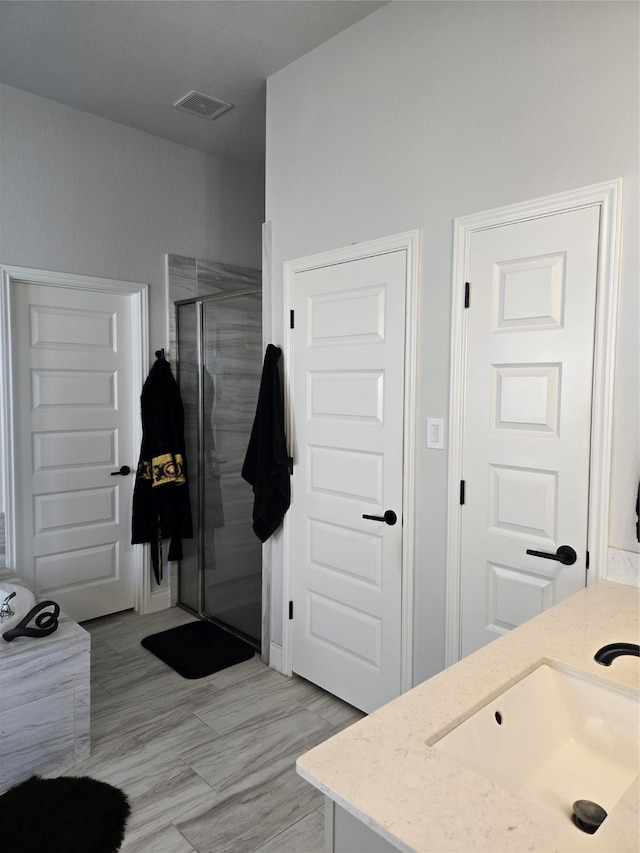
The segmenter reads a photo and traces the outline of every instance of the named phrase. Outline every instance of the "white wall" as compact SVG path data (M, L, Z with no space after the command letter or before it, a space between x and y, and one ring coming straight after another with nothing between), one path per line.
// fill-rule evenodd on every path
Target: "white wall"
M393 2L268 79L266 189L266 218L272 228L273 341L283 342L282 264L286 260L414 228L422 230L421 260L418 416L419 435L424 436L427 416L447 416L448 410L453 218L623 176L625 182L624 239L617 362L610 545L636 553L634 504L640 469L638 438L638 78L638 4L630 2ZM421 439L417 459L417 510L415 634L415 682L440 670L444 664L447 456L443 451L426 450ZM281 599L281 542L274 542L274 604ZM274 631L281 623L281 611L273 608Z
M2 263L143 282L150 286L150 346L158 349L166 340L164 253L208 258L223 263L259 268L261 264L261 227L263 219L263 175L260 169L216 158L7 86L0 86L0 259Z
M224 264L261 268L261 234L264 198L264 175L260 169L216 158L7 86L0 86L0 263L146 283L149 287L151 351L168 344L164 253L208 258Z

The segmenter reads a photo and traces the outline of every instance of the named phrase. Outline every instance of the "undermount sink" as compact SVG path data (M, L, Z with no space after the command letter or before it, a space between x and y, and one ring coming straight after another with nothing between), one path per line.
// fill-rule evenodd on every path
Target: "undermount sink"
M433 745L434 749L525 800L572 816L572 804L578 800L589 800L600 805L609 813L639 773L640 696L637 691L618 689L613 685L543 663L533 671L466 719Z

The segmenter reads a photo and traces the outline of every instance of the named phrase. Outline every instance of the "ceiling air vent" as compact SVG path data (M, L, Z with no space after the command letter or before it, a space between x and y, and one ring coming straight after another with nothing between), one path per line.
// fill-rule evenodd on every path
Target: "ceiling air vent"
M210 120L216 118L234 105L221 100L194 90L190 92L172 105L176 108L187 112Z

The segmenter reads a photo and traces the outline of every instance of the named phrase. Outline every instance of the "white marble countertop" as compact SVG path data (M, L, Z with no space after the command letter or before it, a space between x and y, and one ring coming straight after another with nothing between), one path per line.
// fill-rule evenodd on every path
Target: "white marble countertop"
M429 747L464 718L544 661L560 662L600 680L610 681L636 690L640 689L640 663L637 657L618 657L609 668L596 664L592 657L599 648L614 641L639 642L640 589L604 580L576 594L442 672L300 757L297 763L298 774L402 851L557 851L594 851L616 853L640 850L639 815L640 787L637 777L594 836L578 831L568 818L518 798Z

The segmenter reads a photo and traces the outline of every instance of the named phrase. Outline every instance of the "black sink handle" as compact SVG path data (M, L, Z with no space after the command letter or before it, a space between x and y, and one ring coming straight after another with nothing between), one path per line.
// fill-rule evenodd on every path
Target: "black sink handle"
M526 550L526 554L547 559L558 561L565 565L573 565L577 559L577 555L575 550L571 546L563 545L564 546L559 546L555 554L528 549Z

